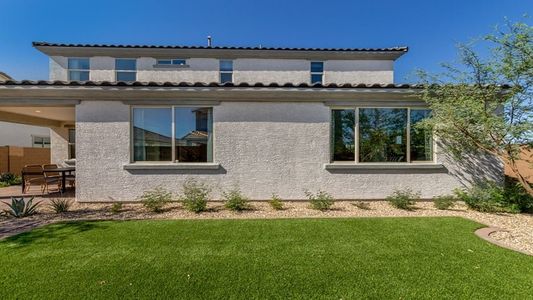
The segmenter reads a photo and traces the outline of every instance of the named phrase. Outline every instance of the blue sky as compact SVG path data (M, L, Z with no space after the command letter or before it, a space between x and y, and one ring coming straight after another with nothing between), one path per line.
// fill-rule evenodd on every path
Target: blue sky
M533 0L450 0L432 1L428 0L376 1L281 1L277 0L259 1L138 1L134 0L124 1L58 1L0 0L0 69L16 79L48 79L48 59L30 45L32 41L82 43L149 44L172 45L205 45L207 35L212 35L216 46L258 46L311 47L386 47L405 45L410 47L409 53L396 62L395 83L414 82L412 73L417 67L435 72L441 62L454 60L455 54L455 44L489 32L495 24L502 24L505 16L511 20L520 20L524 14L533 15Z

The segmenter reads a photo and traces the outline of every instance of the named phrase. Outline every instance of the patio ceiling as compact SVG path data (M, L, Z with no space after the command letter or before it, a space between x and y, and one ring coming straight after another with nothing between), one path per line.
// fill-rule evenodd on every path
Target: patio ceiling
M74 106L0 106L0 121L38 126L51 127L59 127L72 126L75 121L75 110Z

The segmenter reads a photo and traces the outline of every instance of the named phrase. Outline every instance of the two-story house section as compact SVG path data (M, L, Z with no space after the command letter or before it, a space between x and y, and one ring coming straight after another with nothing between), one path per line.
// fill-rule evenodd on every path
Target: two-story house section
M50 80L130 81L153 82L202 82L263 83L324 84L363 83L370 84L379 83L386 84L393 83L393 73L394 61L407 52L407 47L400 47L380 49L316 49L256 47L252 48L238 47L136 46L102 45L71 45L40 43L34 43L35 47L50 57Z
M305 198L304 190L328 192L337 199L383 199L399 188L412 188L426 198L449 193L482 178L502 180L503 166L492 158L477 157L464 166L443 150L429 131L418 129L415 125L431 114L421 96L421 86L408 84L394 84L394 62L408 51L406 47L381 48L325 49L294 48L60 44L37 42L33 46L50 58L50 76L48 81L0 81L0 120L12 120L51 128L51 161L59 164L76 159L76 200L84 202L94 201L135 200L145 191L161 186L178 195L185 181L191 178L211 186L214 199L220 199L222 191L238 186L245 195L255 200L267 200L274 192L284 199L300 200Z

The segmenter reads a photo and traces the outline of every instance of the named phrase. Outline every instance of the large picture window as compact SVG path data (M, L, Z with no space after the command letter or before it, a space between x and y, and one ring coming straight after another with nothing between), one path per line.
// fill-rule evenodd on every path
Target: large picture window
M361 108L359 111L359 162L407 162L407 148L406 150L407 140L406 136L407 130L407 109L375 108Z
M202 107L135 107L132 112L133 142L133 161L142 161L213 162L212 145L212 108Z
M433 141L431 132L418 127L417 123L430 116L430 110L424 109L398 108L359 108L357 109L332 109L332 161L350 161L362 163L395 163L418 162L428 162L433 161Z

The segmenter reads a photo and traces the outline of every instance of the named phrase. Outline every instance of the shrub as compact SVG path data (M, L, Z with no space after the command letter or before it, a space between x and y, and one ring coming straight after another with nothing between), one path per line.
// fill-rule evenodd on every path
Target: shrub
M17 198L12 196L11 203L4 202L10 209L3 211L7 214L17 218L21 218L33 215L37 212L37 208L40 202L33 204L34 197L30 198L26 203L24 197Z
M22 180L20 176L16 176L15 174L11 173L4 173L0 175L0 187L6 187L12 185L17 185L21 184Z
M268 202L273 209L276 210L283 210L284 208L283 202L282 201L280 197L276 194L272 194L272 196L270 200Z
M320 190L315 194L314 194L308 191L305 191L305 193L308 198L309 199L311 208L316 210L325 211L331 209L335 201L333 197L328 193L324 191Z
M442 195L440 196L434 197L433 200L434 207L440 210L445 210L450 208L454 206L455 204L456 198L452 195Z
M118 213L122 210L123 206L123 204L119 202L114 202L116 203L113 203L111 207L111 211L113 214L117 214Z
M140 198L142 203L144 207L153 212L159 213L163 211L163 207L172 200L172 193L159 186L152 190L144 191L142 196Z
M524 191L522 187L515 184L507 184L503 186L491 181L484 181L473 184L470 188L455 191L455 195L461 200L465 202L467 206L471 209L482 212L502 212L517 213L522 211L526 211L531 209L533 205L533 199Z
M207 208L207 203L211 189L205 184L199 183L192 179L189 179L184 182L182 189L183 189L183 193L180 197L180 201L182 201L184 208L189 211L197 213L204 212Z
M55 198L57 199L51 199L49 205L52 210L56 213L63 213L69 211L70 207L72 203L69 199L59 198Z
M235 187L231 189L223 192L223 198L225 199L225 203L224 206L228 209L234 211L241 211L245 210L250 209L250 207L248 203L248 198L244 196L238 187Z
M398 189L393 192L392 195L388 196L386 199L393 207L406 210L413 210L416 201L420 199L420 192L414 192L409 188L404 189Z
M350 203L354 206L360 209L366 210L370 210L371 208L370 209L370 204L367 202L357 201L359 202L356 202Z

